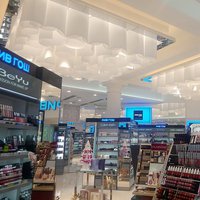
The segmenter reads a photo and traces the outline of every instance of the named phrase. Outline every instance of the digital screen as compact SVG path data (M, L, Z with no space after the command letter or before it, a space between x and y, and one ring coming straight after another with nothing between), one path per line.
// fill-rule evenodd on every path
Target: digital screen
M135 121L139 123L137 124L151 124L152 122L152 108L150 107L128 107L125 109L125 113L126 117L130 118Z

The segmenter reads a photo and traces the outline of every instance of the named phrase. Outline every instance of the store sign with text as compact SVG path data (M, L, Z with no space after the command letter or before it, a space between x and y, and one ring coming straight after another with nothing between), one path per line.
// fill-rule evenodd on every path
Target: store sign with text
M59 107L60 109L61 103L60 101L41 101L40 104L40 109L41 111L50 110L57 110Z
M28 62L17 56L14 56L14 53L13 55L8 52L4 49L0 48L0 61L1 61L15 68L25 72L28 73L30 72L30 64Z
M134 110L133 112L134 116L133 118L135 119L133 120L143 120L143 110Z
M40 99L41 93L41 82L40 80L33 77L28 74L24 73L5 64L0 62L0 89L6 91L13 92L13 93L29 97L36 99Z

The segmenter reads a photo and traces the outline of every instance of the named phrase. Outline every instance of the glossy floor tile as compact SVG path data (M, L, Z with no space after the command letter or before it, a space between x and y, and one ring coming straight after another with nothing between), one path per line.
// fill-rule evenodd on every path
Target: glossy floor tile
M75 172L80 170L80 166L76 164L80 163L77 160L70 168L66 168L65 171L64 175L60 175L56 177L56 196L60 196L60 200L71 200L74 193L74 187L77 183L77 185L78 193L82 187L82 181L85 182L85 177L82 173L78 172L77 173ZM119 191L113 190L113 196L112 200L131 200L132 195L132 191ZM90 179L92 185L93 180L91 176ZM108 191L105 191L105 193L108 193ZM109 198L109 193L108 196Z

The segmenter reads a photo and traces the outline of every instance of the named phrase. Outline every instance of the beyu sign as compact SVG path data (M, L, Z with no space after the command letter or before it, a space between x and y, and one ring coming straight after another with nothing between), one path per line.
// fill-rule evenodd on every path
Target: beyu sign
M60 108L61 104L61 102L59 101L41 101L40 104L40 110L44 111L47 110L57 110L55 109Z
M13 56L7 52L0 49L0 61L1 61L7 64L11 65L16 68L25 72L28 72L29 74L30 70L30 65L19 58L14 56Z

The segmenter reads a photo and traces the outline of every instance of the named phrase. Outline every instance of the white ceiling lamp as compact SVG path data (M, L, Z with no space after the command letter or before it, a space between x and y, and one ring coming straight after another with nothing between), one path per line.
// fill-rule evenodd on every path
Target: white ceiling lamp
M126 32L125 28L115 24L111 23L109 23L109 44L110 48L118 50L126 50Z
M170 71L166 73L166 84L169 85L173 84L174 82L174 71Z
M76 1L67 0L65 4L61 1L49 0L29 0L23 2L21 19L19 14L17 17L19 22L14 25L15 33L10 40L10 44L9 48L17 53L23 54L27 59L34 55L34 61L41 64L45 67L49 67L49 62L56 73L64 74L62 68L59 68L60 61L67 60L71 68L68 71L67 75L74 78L78 77L89 80L97 80L101 82L107 81L130 72L131 70L125 66L135 66L139 67L147 64L151 61L148 57L156 57L155 51L157 47L156 34L147 32L142 27L140 31L135 30L136 26L123 21L117 20L115 16L97 9L92 8L83 3ZM69 68L66 64L61 64L61 67ZM46 51L50 49L54 51L51 53ZM36 53L42 52L42 56Z
M91 17L93 16L89 17L89 24L88 41L89 43L96 44L96 45L101 44L108 45L109 43L109 26L107 21L100 19L96 17Z
M68 90L67 93L71 93L71 90Z
M44 56L45 59L53 57L52 56L52 52L49 50L47 50Z
M134 54L139 54L143 55L144 51L143 35L131 30L128 30L127 33L127 53L131 55Z
M44 25L48 27L56 27L56 28L64 33L65 32L66 16L67 12L67 8L61 4L59 4L53 1L49 1L48 4L46 12L45 21ZM56 18L55 15L55 10L59 10L59 12L56 12ZM39 8L39 5L38 6Z
M194 86L193 89L194 92L198 91L197 90L197 86Z
M67 63L69 62L63 61L65 62L61 62L60 67L65 68L70 68L69 64Z
M86 14L77 10L70 8L69 7L68 11L66 29L66 35L69 37L67 43L68 47L75 49L80 49L84 47L85 43L85 41L87 41L88 36L88 32L89 16Z

